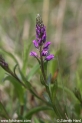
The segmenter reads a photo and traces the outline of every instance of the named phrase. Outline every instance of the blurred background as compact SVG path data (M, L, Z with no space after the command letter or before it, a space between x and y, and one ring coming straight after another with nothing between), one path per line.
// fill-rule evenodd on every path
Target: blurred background
M28 49L29 45L30 45L29 53L32 49L33 51L37 50L33 47L32 40L36 38L35 37L36 15L39 13L42 17L45 27L46 25L47 37L47 41L51 41L51 43L50 52L54 54L58 59L57 64L56 61L52 61L49 65L48 72L54 74L57 68L59 69L58 80L59 83L64 85L68 88L73 91L76 86L81 92L82 93L82 40L82 0L0 0L0 52L8 63L10 65L11 69L15 66L16 62L12 60L11 55L5 55L11 53L14 55L20 66L21 69L23 65L23 55L24 46L25 44ZM9 98L12 98L13 92L10 90L12 89L14 90L12 85L7 80L4 84L2 81L5 75L5 71L0 67L0 100L2 100L6 105L8 111L13 112L9 110L13 107L12 101L10 99L10 104L8 101ZM33 66L37 62L33 58L28 55L28 64L25 77L26 77ZM68 103L68 108L70 104L72 109L73 107L76 103L69 94L65 94L69 97L68 99L72 101L71 105L69 100ZM37 81L36 83L32 82L33 84L36 88L38 91L37 87L37 85L41 91L41 89L40 85ZM36 82L37 79L39 82L39 78L37 78L38 73L37 71L33 78ZM78 117L82 116L79 112ZM16 100L14 96L13 100ZM60 95L59 98L61 98Z

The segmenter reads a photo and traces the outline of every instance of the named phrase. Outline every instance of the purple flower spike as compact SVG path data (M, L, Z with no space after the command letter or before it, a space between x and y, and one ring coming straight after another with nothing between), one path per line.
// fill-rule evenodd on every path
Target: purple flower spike
M50 61L50 60L54 59L54 55L50 54L52 55L48 55L45 59L46 61Z
M33 41L34 46L39 50L40 55L38 57L37 53L32 51L31 53L30 51L30 55L35 57L41 65L41 58L43 58L43 63L44 61L44 60L49 61L53 59L54 57L55 56L51 54L50 56L49 51L49 47L51 43L52 42L47 41L49 42L46 42L46 28L43 23L41 16L38 14L36 20L36 39L34 40Z
M44 45L43 49L48 49L50 44L52 43L50 42L46 42Z
M38 13L36 20L36 39L40 47L42 45L46 42L46 30L41 17Z
M37 41L35 40L33 40L33 43L36 48L40 47L39 46Z
M38 57L36 56L38 56L36 52L32 51L30 52L30 56Z

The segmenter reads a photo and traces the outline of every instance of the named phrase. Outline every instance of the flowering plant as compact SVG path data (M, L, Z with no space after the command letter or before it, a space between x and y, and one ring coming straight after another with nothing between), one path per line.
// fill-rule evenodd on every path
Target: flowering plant
M39 14L38 13L36 20L36 40L33 40L33 42L34 46L38 49L39 53L39 57L38 54L36 52L32 51L31 50L30 55L35 57L38 61L40 65L43 76L45 82L46 84L46 77L44 67L44 63L53 59L54 59L54 55L50 54L49 53L49 47L51 43L52 42L46 42L46 30L41 18Z
M22 122L24 122L23 119L28 119L29 121L33 119L33 114L39 113L37 114L39 115L35 115L40 117L39 111L49 110L53 115L48 114L49 115L50 115L49 120L49 122L47 123L54 122L64 122L61 120L57 120L57 118L64 119L66 119L66 122L68 123L68 121L70 117L72 120L72 115L69 115L65 102L61 105L61 103L60 102L66 101L62 99L61 101L58 98L57 93L59 88L59 86L61 90L61 86L58 85L57 77L59 69L57 68L56 72L52 76L51 74L47 75L47 70L48 62L52 60L55 61L56 59L53 54L50 54L49 49L51 43L50 41L46 41L46 29L43 23L41 16L38 14L36 18L36 38L37 39L33 40L33 43L38 52L39 53L37 53L33 51L30 52L30 56L33 56L38 62L38 69L40 68L41 71L39 75L40 75L40 83L42 84L43 88L41 93L39 94L32 84L30 80L30 79L29 75L31 75L32 78L33 73L37 66L35 66L27 77L26 78L25 72L26 70L27 54L25 54L24 59L23 67L21 70L18 63L16 64L13 70L11 70L9 65L4 59L1 54L0 57L0 65L7 73L6 78L5 76L4 81L7 80L9 80L14 86L19 102L20 105L18 109L18 106L16 111L17 113L17 117L14 118L16 119L20 119L21 117ZM3 104L1 100L0 101L0 116L3 118L8 119L12 119L13 117L8 114L8 112ZM75 89L74 93L76 98L78 99L82 106L82 97L80 92L78 91L80 90ZM31 96L30 95L30 99L28 102L33 108L29 108L29 106L27 106L27 97L25 95L27 94L27 90L30 92ZM39 123L45 123L45 121L40 118L39 119ZM35 96L39 101L38 103L35 99ZM12 54L10 54L15 60L16 62L16 60ZM46 111L45 113L46 115L48 113ZM16 70L18 70L18 72L17 74ZM25 53L27 53L26 51ZM18 69L17 68L18 65ZM43 103L43 107L42 105Z

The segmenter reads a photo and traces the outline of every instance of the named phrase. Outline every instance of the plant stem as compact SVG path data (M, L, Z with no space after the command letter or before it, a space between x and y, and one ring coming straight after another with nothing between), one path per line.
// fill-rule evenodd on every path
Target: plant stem
M24 105L21 105L20 110L20 115L23 116L24 110Z
M17 81L18 79L18 81L24 88L28 89L28 87L17 77L18 76L12 73L14 72L10 71L10 73ZM39 99L45 103L46 104L50 106L51 106L50 103L47 102L41 98L30 88L29 91ZM21 110L22 110L22 109L21 108Z
M46 79L46 77L44 69L43 58L41 53L42 51L42 47L40 45L40 53L41 65L41 69L44 79L45 82L47 82ZM54 107L52 100L51 95L46 85L45 83L45 85L46 89L49 96L52 104L51 105L51 106L56 114L60 117L61 117L59 112L58 111L56 107Z
M9 117L8 113L5 108L1 101L0 100L0 104L4 111L5 111L6 117L8 119L10 119L10 115Z
M9 73L17 80L18 80L19 83L26 88L26 86L18 77L18 76L11 71Z
M41 70L44 78L45 84L46 82L46 77L45 73L44 68L43 60L41 52L42 52L42 47L40 45L40 53L41 65Z

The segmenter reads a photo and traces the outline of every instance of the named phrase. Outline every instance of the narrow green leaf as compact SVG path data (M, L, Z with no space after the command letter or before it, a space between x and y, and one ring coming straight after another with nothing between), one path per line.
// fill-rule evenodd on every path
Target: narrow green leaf
M66 87L65 88L64 86L64 91L68 93L76 102L77 100L77 99L72 91L70 90ZM60 89L63 89L63 87L60 85L58 85L59 90Z
M42 73L41 73L40 77L40 81L42 85L45 85L45 83Z
M40 67L40 66L41 65L38 64L34 65L34 66L29 73L27 77L28 81L30 81L33 76L38 70Z
M9 56L18 64L18 62L14 55L11 53L3 49L0 49L2 53L3 51L5 53Z
M18 65L17 63L14 67L13 72L14 70L14 74L16 74L16 69Z
M56 94L57 90L57 84L53 83L55 84L49 84L49 87L48 85L49 89L50 97L53 104L55 103Z
M47 79L47 84L49 85L51 82L51 75L50 73Z
M60 52L60 50L58 50L54 53L53 51L53 53L55 57L54 61L53 59L52 62L49 62L48 68L50 71L52 76L56 70L59 69L58 56Z
M47 110L52 110L52 109L46 106L39 106L37 107L32 109L26 114L25 118L31 118L33 114L34 114L40 111Z
M40 123L38 119L34 117L34 123Z
M39 122L42 123L46 123L41 119L39 119Z
M61 107L60 102L60 100L59 102L57 95L54 102L55 111L58 116L58 117L63 118L65 117L65 113L67 113L66 109L65 112L62 110L62 106L65 107L62 105Z
M30 92L36 97L43 102L49 105L50 107L50 104L41 98L39 97L41 96L39 96L35 93L33 89L30 89Z
M28 58L30 50L30 49L32 42L31 40L27 46L27 41L24 41L24 46L23 59L23 66L22 71L24 75L26 75L26 71L28 62Z
M0 116L2 116L4 118L9 119L9 117L7 112L3 104L0 102Z
M76 75L77 87L81 92L82 89L82 85L79 74L80 73L76 72Z
M21 105L25 104L24 103L24 89L21 85L15 78L10 75L7 76L3 79L5 80L3 81L8 80L13 84L17 94L19 100Z
M30 89L30 91L32 94L43 102L45 101L41 99L34 91L35 90Z
M23 81L28 88L29 90L31 87L31 85L29 81L27 81L27 80L20 69L19 67L19 72Z

